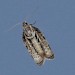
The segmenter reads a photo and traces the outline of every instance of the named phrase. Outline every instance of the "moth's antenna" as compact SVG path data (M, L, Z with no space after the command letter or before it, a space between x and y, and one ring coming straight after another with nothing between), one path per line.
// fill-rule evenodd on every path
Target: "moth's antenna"
M16 24L6 31L4 32L9 32L10 31L17 26L21 24L23 24L21 23L27 20L25 19L31 18L35 12L39 9L39 8L38 4L37 7L33 10L35 11L31 11L33 12L29 15L29 13L24 19L24 20ZM33 24L35 24L37 22L35 21Z
M21 22L20 22L16 24L10 28L6 31L3 32L9 32L10 31L17 26L21 24Z

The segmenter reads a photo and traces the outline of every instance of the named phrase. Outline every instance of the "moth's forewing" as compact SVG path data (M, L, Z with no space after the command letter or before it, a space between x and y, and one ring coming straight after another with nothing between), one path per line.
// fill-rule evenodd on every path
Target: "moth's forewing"
M41 65L39 66L43 65L44 61L44 58L41 56L35 53L36 54L32 55L34 60L36 64Z
M43 48L43 49L45 53L45 57L49 59L53 59L54 57L54 55L47 41L41 31L37 28L33 26L34 29L36 33L40 43L42 48Z
M35 49L39 55L43 56L44 54L44 52L42 48L41 49L40 41L39 43L35 37L33 40L32 38L33 47L34 45Z
M23 41L27 48L29 53L30 53L31 56L34 60L36 64L41 65L44 63L44 57L41 56L36 52L34 47L30 41L26 36L24 32L23 31L23 36L22 37Z
M33 35L30 37L26 37L29 39L30 39L33 46L39 55L43 56L44 54L44 52L42 48L41 47L40 43L36 37L37 37L37 35L32 25L30 24L29 24L31 31L30 33Z
M54 55L50 47L49 46L49 45L44 36L39 29L35 27L30 24L24 22L23 25L23 36L22 36L24 44L25 44L28 50L28 51L34 60L36 64L41 65L44 63L46 57L48 59L53 59L54 57Z

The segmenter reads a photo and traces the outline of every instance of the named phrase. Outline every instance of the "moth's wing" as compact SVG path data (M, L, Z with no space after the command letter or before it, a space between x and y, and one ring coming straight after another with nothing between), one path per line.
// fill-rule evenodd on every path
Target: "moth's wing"
M54 55L49 45L42 32L37 28L33 26L34 29L36 33L38 40L38 42L39 40L45 52L45 57L49 59L53 59L54 57Z
M37 64L40 66L44 64L45 58L44 58L41 56L35 53L35 54L32 55L35 62Z
M25 36L23 32L22 38L25 45L28 50L28 51L31 55L33 51L34 53L34 49L31 43L27 38L26 35Z
M37 53L31 43L26 37L23 33L23 36L22 37L24 44L25 44L27 48L29 53L34 60L36 64L40 65L41 66L44 62L44 58L37 54Z
M41 36L43 39L44 41L45 38L42 32L36 27L32 26L33 28L36 32L37 35L38 33L39 37Z
M28 49L27 44L26 35L25 37L24 33L23 31L22 38L23 42L27 49Z

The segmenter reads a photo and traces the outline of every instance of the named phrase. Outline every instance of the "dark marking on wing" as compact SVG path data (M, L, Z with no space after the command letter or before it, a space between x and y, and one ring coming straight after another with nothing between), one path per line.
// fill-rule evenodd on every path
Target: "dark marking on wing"
M26 39L23 31L22 38L24 43L27 49L28 49L27 45L26 44Z
M23 31L22 38L25 45L28 50L32 50L31 49L32 46L37 53L38 53L35 48L31 40L32 39L27 39L26 37L26 33L25 35ZM31 44L31 48L30 46ZM37 36L36 35L36 37L37 37Z
M35 37L37 40L37 35L35 33Z
M32 26L36 32L38 32L40 35L41 36L45 39L45 38L41 31L37 28L33 26Z
M48 43L41 31L37 28L33 26L32 26L36 32L37 32L39 37L38 40L38 42L39 40L41 44L42 44L42 49L43 47L44 46L49 47L51 50L51 48ZM39 38L40 39L42 40L40 41Z
M25 42L26 42L25 36L23 31L22 37L24 43Z
M38 31L40 33L42 32L37 28L33 26L32 27L36 30L34 31Z

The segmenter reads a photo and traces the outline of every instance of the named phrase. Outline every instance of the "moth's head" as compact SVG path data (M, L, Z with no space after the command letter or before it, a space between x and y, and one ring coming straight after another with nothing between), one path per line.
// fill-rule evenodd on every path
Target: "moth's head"
M23 26L22 26L23 28L23 32L29 37L33 36L32 35L32 31L33 33L32 29L31 24L26 23L28 22L23 22Z
M29 24L25 21L26 22L23 22L22 26L24 31L25 29Z

